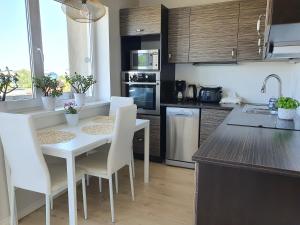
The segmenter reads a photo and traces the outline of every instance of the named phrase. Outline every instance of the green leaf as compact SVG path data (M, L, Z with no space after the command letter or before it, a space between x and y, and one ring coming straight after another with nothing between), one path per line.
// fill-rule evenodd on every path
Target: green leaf
M277 104L276 102L278 108L289 109L297 109L300 105L299 101L298 101L295 99L288 97L281 97L277 100Z
M71 76L67 75L65 76L66 82L70 84L76 92L77 93L86 93L90 87L96 83L96 80L94 80L93 75L88 76L84 76L75 72L75 74Z

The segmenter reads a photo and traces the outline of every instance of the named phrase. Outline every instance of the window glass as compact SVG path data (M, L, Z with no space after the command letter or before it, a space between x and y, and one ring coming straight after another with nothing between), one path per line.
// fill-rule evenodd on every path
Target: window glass
M26 6L24 0L14 0L12 1L0 1L0 8L2 9L0 15L1 38L0 47L0 68L3 72L7 66L12 72L16 72L19 76L18 88L14 91L8 94L7 100L12 99L32 98L32 85L31 72L30 59L28 39L27 22L26 15Z
M65 81L64 77L67 72L68 75L70 71L69 66L68 38L67 29L67 24L66 17L61 8L61 4L55 1L49 0L41 0L40 3L40 8L41 24L43 45L44 61L44 72L46 76L50 76L59 80L64 83L64 92L70 92L71 90L70 86Z
M90 24L76 22L68 18L64 13L59 2L47 0L40 0L40 8L41 22L43 46L44 58L44 65L45 75L49 75L57 78L65 84L64 92L70 92L71 88L69 84L66 83L64 78L65 74L73 74L76 72L85 76L91 75L91 61L90 30ZM87 94L88 96L92 96L92 89L91 87Z

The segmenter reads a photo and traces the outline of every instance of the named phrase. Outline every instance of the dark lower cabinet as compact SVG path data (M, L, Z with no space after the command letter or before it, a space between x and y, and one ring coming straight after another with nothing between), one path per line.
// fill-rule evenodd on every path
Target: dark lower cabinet
M139 120L140 119L145 119L150 121L150 160L153 161L158 162L162 162L162 157L160 145L160 116L148 115L138 115ZM144 153L144 130L142 130L137 132L136 131L133 142L133 146L134 154L136 158L143 159Z
M205 142L205 141L216 129L225 119L231 111L232 110L210 109L201 109L201 116L200 135L200 145Z
M293 225L300 224L300 178L277 174L275 174L243 168L226 166L215 164L209 164L205 162L198 162L196 168L196 194L195 198L196 208L196 225Z

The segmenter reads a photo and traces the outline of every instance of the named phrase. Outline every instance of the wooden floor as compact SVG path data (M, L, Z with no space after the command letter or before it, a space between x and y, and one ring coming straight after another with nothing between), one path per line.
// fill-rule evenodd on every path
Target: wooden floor
M119 194L115 196L115 202L116 224L123 225L194 225L194 170L171 167L161 164L150 163L150 184L143 184L143 161L136 161L136 167L135 192L135 201L131 200L128 169L126 168L119 172ZM111 218L109 202L108 182L103 181L103 192L99 194L98 183L96 179L91 179L91 185L87 187L88 215L88 219L84 221L83 216L81 190L78 185L78 225L102 225L111 224ZM51 216L51 225L68 225L68 208L67 193L54 200L54 209ZM20 225L44 225L45 211L44 207L18 221Z

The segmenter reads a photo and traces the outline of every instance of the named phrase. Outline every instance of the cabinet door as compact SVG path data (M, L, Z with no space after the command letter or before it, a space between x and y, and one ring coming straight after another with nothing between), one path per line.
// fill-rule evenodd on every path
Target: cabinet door
M184 63L188 62L189 52L189 45L190 39L189 41L190 36L189 31L190 33L190 8L177 8L173 9L169 9L168 33L168 40L169 62L172 63Z
M240 13L239 24L238 47L238 61L247 60L261 60L263 57L264 33L265 29L265 16L266 12L267 0L244 0L240 2ZM261 24L260 25L259 32L257 29L257 23Z
M237 45L238 23L239 9L239 2L226 2L222 3L212 4L194 7L191 8L190 27L190 48L189 61L192 62L230 62L235 62L237 59L236 53Z
M139 114L137 118L150 120L150 156L157 158L161 158L160 145L160 116L140 115ZM135 133L135 134L133 142L134 153L143 154L144 154L144 131L139 131Z
M224 120L228 115L231 112L228 110L208 109L202 109L201 112L201 116L200 135L200 146L217 128Z
M121 9L120 12L120 32L121 36L133 36L138 35L155 34L159 34L161 31L161 13L162 9L160 5L155 7L141 7L137 8Z

